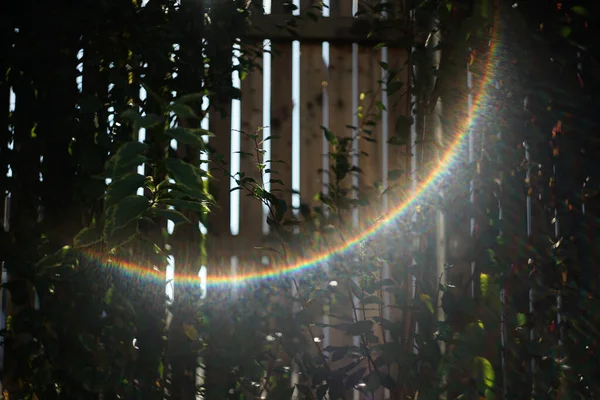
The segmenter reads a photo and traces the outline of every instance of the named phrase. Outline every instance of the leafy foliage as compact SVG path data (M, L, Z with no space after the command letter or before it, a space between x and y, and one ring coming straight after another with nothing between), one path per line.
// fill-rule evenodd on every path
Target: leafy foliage
M75 6L38 4L28 13L19 2L10 2L4 47L2 91L14 90L18 106L1 121L12 128L1 139L15 144L0 148L3 169L12 168L12 178L2 178L3 189L11 192L10 230L2 233L2 256L10 278L4 285L12 299L4 333L5 361L2 379L9 399L161 398L193 399L198 391L210 399L268 398L349 399L355 391L372 400L388 390L392 399L439 398L594 398L599 391L594 357L598 344L597 287L593 261L595 242L585 232L595 231L597 210L594 163L586 160L574 177L569 175L577 151L569 134L588 131L591 117L579 118L570 112L591 109L594 102L563 97L588 87L579 65L570 85L547 88L570 69L541 69L539 62L548 52L528 43L517 49L494 49L522 68L486 91L488 114L495 116L482 130L479 146L486 156L459 169L438 199L414 205L409 215L364 242L299 275L203 296L178 284L183 294L174 302L165 300L165 282L125 275L115 264L128 263L149 276L163 274L170 255L182 261L182 275L196 275L205 255L198 223L216 205L205 181L214 177L195 162L203 152L218 166L220 160L203 138L217 134L197 127L208 110L200 106L203 96L210 96L213 109L239 94L228 81L232 68L228 51L243 33L249 8L242 1L206 10L190 2L151 1L147 3L84 2ZM266 165L262 143L260 132L244 133L252 140L258 175L246 171L233 175L221 164L243 192L268 207L270 234L264 247L271 263L290 264L306 247L320 253L347 243L349 237L379 221L372 205L385 195L403 200L410 194L411 181L404 170L389 171L389 187L368 193L352 186L349 177L362 172L353 162L352 143L358 137L367 141L386 107L379 101L356 111L360 122L352 138L322 127L330 148L331 175L327 189L317 195L319 206L302 205L296 214L275 189L265 185ZM431 15L437 16L444 41L441 68L431 72L430 55L418 36L406 39L404 14L382 3L359 11L379 20L374 31L395 29L421 72L410 82L402 82L400 72L383 63L386 93L417 96L417 112L410 116L398 115L390 146L414 145L410 127L420 125L441 97L447 107L448 128L465 116L456 105L466 94L462 57L469 46L468 66L477 81L487 77L490 28L526 37L531 34L512 9L477 0L471 10L460 1L421 2L415 11L417 30L431 33ZM435 214L440 211L474 218L476 230L438 277L435 252L426 244L435 241ZM591 15L588 4L545 14L539 30L572 39L581 48ZM76 87L77 48L83 47L83 88ZM252 67L252 51L240 56L241 77ZM326 329L342 334L325 348L321 345ZM206 379L197 387L195 377L198 362L206 370ZM471 180L477 201L464 210ZM361 227L352 226L352 214L361 212ZM175 224L175 235L165 234L166 220ZM525 112L516 97L529 95ZM529 233L522 224L534 220L535 231ZM139 129L145 129L146 141L138 142ZM421 130L418 144L428 145ZM148 97L139 96L140 84ZM201 42L205 52L194 50Z

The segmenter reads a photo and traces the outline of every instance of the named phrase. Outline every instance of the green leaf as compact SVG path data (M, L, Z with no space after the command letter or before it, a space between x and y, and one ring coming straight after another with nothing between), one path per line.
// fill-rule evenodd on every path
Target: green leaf
M129 120L129 121L133 122L134 126L140 127L142 123L142 117L140 113L136 110L132 108L129 108L121 113L120 116L123 119Z
M36 267L46 268L50 268L59 266L63 264L71 251L71 246L65 246L58 250L54 253L46 256L37 262Z
M130 222L126 225L122 227L112 230L112 232L108 232L105 230L104 234L104 238L106 245L109 250L126 245L134 239L138 233L138 224L139 220L135 219Z
M399 169L396 169L388 171L388 179L392 181L396 181L397 180L403 175L404 171L405 170Z
M388 374L382 371L379 371L381 386L389 390L393 390L396 389L397 384L395 380Z
M198 336L199 336L198 330L192 325L184 322L183 324L182 322L182 329L184 333L189 339L193 341L198 340Z
M162 361L160 361L158 367L158 373L160 378L162 379L164 376L164 365Z
M175 102L175 103L184 104L192 103L196 102L197 103L202 103L206 94L207 93L193 93L191 94L183 95L177 98Z
M323 126L321 126L322 129L326 138L327 142L333 146L337 145L338 141L337 142L337 138L332 131L330 131L327 127Z
M314 289L309 295L308 303L316 299L323 299L328 297L329 295L329 290L327 289Z
M371 295L364 298L361 302L363 305L374 304L383 305L384 303L381 298L375 295Z
M346 334L352 336L358 336L366 334L371 332L373 324L373 320L362 320L354 323L347 327Z
M85 227L75 236L73 240L75 248L87 247L97 243L101 242L102 238L102 234L98 229L91 227Z
M319 18L318 17L315 13L309 12L306 13L306 14L309 18L315 22L318 22Z
M394 146L403 146L407 144L408 143L407 140L400 138L402 137L397 136L393 136L389 139L388 139L387 143Z
M331 357L333 362L338 361L344 358L348 352L349 348L349 346L345 346L338 348L333 352Z
M125 197L135 194L138 188L144 185L146 178L145 176L135 173L131 173L111 182L107 188L105 197L106 199L106 206L109 207L113 205Z
M561 36L565 37L565 38L570 36L572 31L572 28L569 26L563 26L560 30L559 32Z
M577 5L578 6L575 6L571 7L571 11L572 11L576 14L588 19L590 18L590 14L588 10L585 7Z
M481 357L475 357L474 362L474 368L473 375L475 382L476 382L480 392L485 394L485 399L493 399L493 395L492 390L494 386L495 379L495 375L493 367L489 360L485 358Z
M355 387L356 385L360 383L366 371L366 367L358 367L355 372L351 373L346 379L345 386L348 389Z
M209 210L207 206L204 203L200 202L185 200L177 198L171 198L160 201L162 203L176 207L181 210L189 210L197 212L203 214L207 213Z
M391 96L397 92L402 88L403 84L403 82L399 81L390 81L392 82L388 82L386 86L386 89L388 96Z
M106 223L104 232L105 236L111 236L119 229L124 228L132 222L137 222L145 212L149 206L149 200L143 196L133 195L132 196L128 196L106 210Z
M207 176L206 172L195 166L179 159L170 157L165 162L165 166L170 176L185 190L193 197L203 195L203 187L204 187L202 178Z
M144 128L151 128L158 125L159 124L163 121L163 118L157 115L153 114L150 114L143 116L141 120L141 127Z
M434 313L434 309L432 300L430 296L424 293L421 293L419 296L421 301L425 304L427 308L432 314Z
M214 136L209 132L205 130L201 129L194 129L179 127L174 128L166 130L165 133L172 138L183 144L192 146L196 148L204 148L206 144L202 138L202 136Z
M173 103L175 104L170 105L169 110L171 111L179 118L189 119L190 118L197 119L197 120L201 119L194 111L191 107L185 104L177 103Z
M481 293L482 297L486 297L488 293L489 283L489 275L485 274L486 273L481 273L480 276L480 285Z
M114 284L111 283L111 284L107 291L106 292L104 302L108 305L112 304L114 292Z
M520 327L524 326L526 324L527 320L527 318L525 314L521 313L517 313L517 325Z
M166 209L153 207L148 210L149 215L155 217L159 217L165 218L172 221L176 225L183 223L192 223L184 214L179 211L171 209Z
M395 135L397 136L404 140L408 140L408 137L410 137L410 132L412 123L411 119L405 116L399 116L396 118Z
M381 385L380 377L378 373L374 371L367 376L362 380L366 383L366 388L365 388L367 392L375 392Z
M150 148L147 144L134 141L124 143L117 151L106 163L105 168L106 175L114 180L119 178L129 172L133 172L135 167L145 162L148 159L142 154Z
M151 98L158 103L161 107L161 109L166 109L167 105L164 99L145 84L143 83L142 82L142 86L146 91L150 98Z

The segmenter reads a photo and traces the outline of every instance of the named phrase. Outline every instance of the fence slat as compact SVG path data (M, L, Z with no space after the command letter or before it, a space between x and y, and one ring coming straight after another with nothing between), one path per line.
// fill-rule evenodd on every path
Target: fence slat
M387 85L402 85L398 90L389 92L387 109L388 131L388 140L398 140L393 138L398 137L402 145L387 145L388 159L388 188L396 185L397 189L391 190L388 202L390 208L398 206L408 195L410 187L410 180L411 152L409 144L410 127L406 122L411 118L409 97L406 91L410 84L409 68L407 64L408 54L406 50L388 48L388 73L392 74L384 77Z
M257 143L263 139L262 131L263 121L262 117L263 91L262 54L261 58L256 60L257 64L255 69L241 82L242 99L241 108L241 136L240 140L241 146L240 170L247 177L254 178L260 185L262 181L261 172L258 168L256 144L251 135L258 134ZM244 240L250 241L249 245L259 246L259 239L262 234L262 203L253 196L247 196L247 191L243 189L240 193L239 235ZM247 51L253 51L248 45ZM264 162L261 154L260 159Z
M329 67L327 74L327 88L329 104L329 111L330 119L329 128L336 136L351 136L353 131L349 128L352 124L354 110L352 108L352 81L353 77L352 64L352 44L333 44L330 46ZM331 1L330 8L331 17L344 16L352 16L352 2L348 1ZM352 183L352 177L348 176L340 183L345 187L350 188ZM330 182L334 182L333 170L330 166Z
M353 135L352 125L353 117L353 80L353 44L330 44L329 57L329 64L326 74L326 86L329 115L329 124L328 129L338 136L349 137ZM331 18L352 16L352 1L338 0L330 0L330 14ZM341 301L330 308L329 324L334 325L344 321L335 317L334 315L351 318L352 310L348 301ZM353 339L340 330L332 329L329 333L329 343L337 346L354 345ZM352 177L350 173L340 184L344 189L351 189L352 183ZM335 176L332 168L333 164L329 158L329 180L330 184L335 184ZM344 221L351 227L351 215L347 213ZM331 364L333 368L343 365L346 359ZM353 398L349 391L347 398ZM352 151L352 143L347 150ZM339 283L346 286L345 282ZM329 151L333 150L329 145Z
M277 137L271 141L271 169L277 172L271 175L271 180L281 180L285 186L272 181L271 191L279 197L285 200L289 208L291 204L292 161L292 112L293 108L292 97L292 48L291 44L281 43L272 43L273 56L272 61L272 72L271 119L270 124L272 136Z
M382 129L381 122L377 116L382 114L376 104L381 102L381 85L377 82L381 79L380 52L370 47L358 47L358 77L359 107L357 111L359 115L359 125L360 130L359 149L360 153L359 166L362 172L359 181L360 192L370 196L370 203L367 209L361 209L361 221L369 220L378 216L381 211L381 203L376 184L381 182L383 177L382 156L383 151L381 142L382 136ZM371 125L368 121L372 121L375 125ZM374 139L374 142L366 139Z
M214 210L210 213L208 218L211 234L207 236L207 253L210 261L209 266L213 264L218 266L221 261L225 261L226 253L228 249L224 245L231 236L230 221L230 209L231 205L230 194L230 179L228 175L219 169L219 166L214 162L209 162L209 169L214 177L212 193L220 207ZM223 113L217 110L213 110L210 114L209 121L210 130L215 136L210 138L209 143L212 148L219 154L223 156L224 166L228 172L231 167L231 104L226 104Z
M323 119L323 94L324 66L322 54L322 45L301 45L300 74L301 78L300 87L300 141L301 145L300 156L301 175L300 180L301 203L311 204L314 196L322 190L322 175L318 170L322 167L321 163L322 159L324 136L320 127Z

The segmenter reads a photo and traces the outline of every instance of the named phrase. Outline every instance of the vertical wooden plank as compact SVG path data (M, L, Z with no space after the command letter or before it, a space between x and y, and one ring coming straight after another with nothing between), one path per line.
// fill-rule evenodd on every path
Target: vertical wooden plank
M382 158L383 152L381 140L382 138L381 111L376 105L381 102L382 88L379 82L382 78L380 62L381 58L381 51L370 47L357 46L358 56L358 81L358 109L354 112L358 114L359 156L358 165L361 171L359 178L359 197L368 196L369 205L359 209L359 228L363 229L372 224L377 217L381 215L382 209L382 203L378 191L378 182L382 181L383 173ZM383 307L372 304L370 305L360 305L365 308L360 318L367 320L383 315ZM383 343L383 332L375 326L373 332L379 339L379 343ZM373 393L375 399L383 399L383 389L379 389ZM378 291L377 295L382 296L382 292Z
M353 44L331 44L329 51L329 65L326 72L326 87L329 115L329 124L328 128L334 135L342 137L352 137L354 132L351 128L353 119L353 92L352 88L353 72ZM352 307L348 300L343 300L332 306L330 310L329 323L333 325L347 321L332 316L338 315L344 318L353 318ZM352 16L352 1L344 0L330 0L330 14L331 18ZM338 346L351 345L355 344L353 338L347 335L342 330L333 329L329 330L329 345ZM341 188L348 190L348 195L351 195L352 181L351 173L340 182L336 182L336 178L332 168L333 162L329 159L329 183L333 188L339 183ZM333 369L345 364L348 360L341 360L331 364ZM345 222L351 224L352 213L346 213ZM353 398L353 389L346 394L346 398ZM349 153L353 152L351 141L348 148ZM328 151L333 151L330 145ZM348 283L340 282L343 286ZM348 162L352 162L351 155Z
M408 64L408 53L407 49L388 48L388 69L385 77L387 88L386 93L388 100L387 110L388 130L388 144L387 148L388 158L388 181L387 185L389 189L388 203L390 208L396 208L405 200L409 193L411 179L410 174L411 159L412 155L409 144L410 140L410 126L407 122L411 120L410 99L408 92L410 85L410 68Z
M361 217L361 223L370 224L372 220L381 214L381 202L376 185L382 181L383 174L382 157L383 153L382 140L381 111L376 104L381 103L381 85L377 82L381 81L380 51L369 47L358 47L358 82L359 106L357 111L359 119L359 149L360 153L359 166L362 172L359 179L359 186L361 195L369 196L369 206L360 209Z
M227 271L220 271L220 267L226 267L229 263L227 242L231 239L230 218L230 209L231 205L230 192L230 178L228 174L231 167L231 103L219 105L223 110L218 109L217 105L211 105L212 109L209 118L210 132L216 136L209 138L209 145L219 156L221 163L216 162L213 158L209 163L209 170L213 178L210 185L212 194L220 208L211 211L208 218L209 232L207 239L207 248L208 264L211 274Z
M232 73L233 39L227 31L227 25L211 26L211 40L207 40L204 47L205 55L210 60L209 67L212 78L210 89L212 93L210 98L209 129L214 136L209 139L209 145L218 157L212 156L208 165L209 171L213 178L210 184L210 189L219 207L211 212L207 219L208 227L208 233L206 242L207 258L209 274L220 274L229 275L230 271L231 257L230 251L231 247L231 224L230 217L231 207L230 184L232 139L232 128L231 123L232 111L231 107L232 103L230 96L232 85ZM229 7L208 8L212 21L220 19L229 12ZM216 41L216 37L223 37L222 41Z
M292 100L292 44L288 42L272 42L271 92L271 119L270 123L271 135L278 138L271 141L271 169L277 172L276 176L271 174L272 179L280 179L286 187L272 181L271 191L279 197L285 200L290 208L291 202L292 167L292 112L294 106ZM273 1L272 14L284 14L283 0Z
M241 147L240 170L247 177L254 179L256 183L248 182L247 186L251 189L256 185L262 186L262 173L256 165L265 161L262 154L257 154L257 149L261 148L263 117L262 111L263 97L262 50L255 59L255 67L241 83ZM263 214L261 201L252 196L247 196L247 190L243 189L240 193L239 237L250 246L258 246L262 232L262 226ZM257 43L253 45L248 44L244 50L250 52L262 43ZM251 135L257 135L256 140Z
M323 177L319 170L323 167L322 163L323 143L324 137L321 127L323 116L323 95L324 67L321 44L301 44L300 69L300 161L301 170L300 183L301 203L312 204L313 199L322 189Z
M323 117L323 109L324 105L323 98L325 75L322 44L300 42L300 51L300 110L300 203L311 207L316 205L314 199L317 194L323 191L323 149L324 135L321 128ZM321 339L320 345L322 348L328 345L326 337L330 336L322 327L312 327L312 334L316 337ZM303 16L308 12L317 13L317 9L312 7L320 2L313 0L301 0L300 7ZM311 346L310 350L316 355L316 348ZM327 324L327 317L322 321Z
M352 137L353 132L351 128L354 110L352 108L352 44L333 44L330 46L329 67L327 73L327 89L329 105L329 113L330 117L329 128L336 136ZM330 1L330 13L331 17L347 17L352 16L352 1L340 0ZM347 176L340 185L351 190L352 180L351 176ZM330 166L330 183L334 185L335 179L332 168Z

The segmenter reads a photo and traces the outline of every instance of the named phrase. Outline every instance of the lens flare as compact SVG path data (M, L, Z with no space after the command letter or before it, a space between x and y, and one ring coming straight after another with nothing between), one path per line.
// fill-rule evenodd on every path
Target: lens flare
M200 278L197 272L193 274L176 273L174 280L178 285L190 285L208 289L225 286L235 286L255 283L305 271L327 262L334 257L342 256L351 252L363 241L373 239L388 228L393 229L395 222L399 222L400 218L416 210L419 204L436 192L444 179L452 176L453 172L463 160L464 149L467 145L469 135L480 122L486 117L491 91L499 82L499 70L502 63L498 53L498 47L501 42L498 36L498 22L495 18L492 25L489 51L481 61L484 67L477 93L475 94L470 118L465 118L461 125L457 126L452 141L434 169L420 184L410 197L394 208L372 225L361 230L355 235L336 245L330 246L325 250L316 251L309 248L303 249L303 254L295 254L285 263L274 263L268 266L258 262L256 266L245 265L242 271L234 275L229 273L229 268L220 268L221 266L207 265L208 273ZM112 260L108 264L104 255L87 252L84 254L98 264L121 271L126 275L134 276L139 279L147 279L165 282L165 273L150 266L145 266L122 260ZM228 267L224 261L222 267Z

